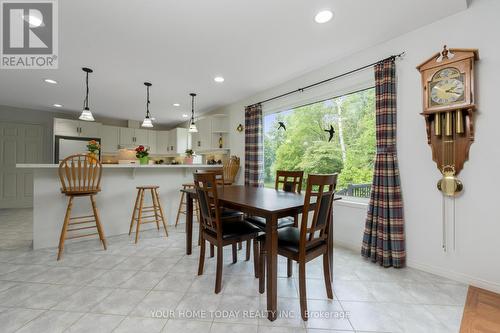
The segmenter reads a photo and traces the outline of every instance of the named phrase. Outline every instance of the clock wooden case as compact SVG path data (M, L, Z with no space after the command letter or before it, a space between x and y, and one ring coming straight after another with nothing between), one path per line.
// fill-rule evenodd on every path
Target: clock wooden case
M425 118L428 143L432 149L432 157L444 178L438 182L438 188L446 195L452 196L461 191L463 185L456 177L462 169L465 162L468 158L470 146L474 140L474 114L476 110L475 97L474 69L475 63L479 58L478 49L449 49L445 46L442 51L437 53L416 68L421 72L423 96L423 110L422 114Z

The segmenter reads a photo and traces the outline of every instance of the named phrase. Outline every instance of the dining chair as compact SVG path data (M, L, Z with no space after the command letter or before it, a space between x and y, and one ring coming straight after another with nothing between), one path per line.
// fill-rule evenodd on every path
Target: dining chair
M60 236L57 260L60 260L64 251L64 247L66 239L70 239L98 235L104 249L107 249L105 236L101 225L97 205L96 207L95 195L101 191L100 185L102 173L102 165L95 157L83 154L79 154L69 156L60 162L58 172L61 184L61 192L69 198L65 216ZM89 196L92 208L92 214L83 216L73 217L71 215L74 198L80 198ZM83 233L82 230L93 229L94 227L98 231L94 233ZM68 231L73 235L68 237ZM91 225L88 223L96 223Z
M276 172L275 187L276 190L281 190L286 192L301 193L304 173L304 171L289 171L279 170ZM293 226L297 227L298 215L297 213L294 217L286 217L278 219L278 229ZM249 222L254 224L263 231L267 230L266 229L266 221L263 217L254 216L249 218ZM292 276L293 268L292 260L289 259L287 262L287 276L290 277ZM247 250L247 258L250 256Z
M260 229L248 222L240 216L238 217L221 219L221 209L218 198L218 194L215 174L211 172L194 173L194 183L198 198L199 209L201 216L201 240L198 275L202 275L204 266L206 241L217 248L215 293L217 294L221 291L222 283L223 257L223 246L232 245L233 262L235 262L236 248L236 244L243 241L255 239L259 235ZM254 270L258 271L258 259L259 253L257 243L254 242Z
M196 172L201 172L214 173L217 185L223 187L223 189L225 185L231 185L231 183L228 183L225 178L225 172L223 168L197 169ZM226 208L221 208L221 219L232 219L236 217L242 217L243 213L238 211ZM250 257L250 241L248 241L247 246L246 261L249 261ZM211 244L210 251L210 257L214 257L214 248ZM242 244L241 242L237 245L233 245L238 247L238 249L242 250ZM234 252L236 251L236 247L233 251Z
M303 320L307 320L306 271L306 263L322 255L323 257L323 265L324 279L327 295L329 299L333 299L333 294L331 284L331 276L328 251L328 244L332 211L332 207L338 174L333 174L329 175L309 175L308 178L300 227L293 226L282 228L278 230L278 254L299 263L299 290L301 314ZM265 260L266 256L265 237L260 237L261 242L260 246L259 271L259 292L264 293ZM312 210L312 219L308 221Z

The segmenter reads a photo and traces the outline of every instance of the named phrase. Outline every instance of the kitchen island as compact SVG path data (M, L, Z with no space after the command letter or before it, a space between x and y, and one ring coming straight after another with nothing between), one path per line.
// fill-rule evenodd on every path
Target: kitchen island
M168 225L174 225L180 198L180 190L183 183L193 183L193 173L197 169L221 168L221 165L149 165L127 164L103 164L101 187L101 192L96 195L96 199L101 221L106 237L128 233L133 208L137 192L136 186L153 184L160 186L159 191L160 198ZM60 192L60 183L57 164L17 164L15 167L33 169L33 245L34 249L57 247L67 205L68 198ZM86 198L75 198L72 212L72 216L87 215L91 210L90 199ZM141 230L156 228L155 224L144 224ZM145 204L149 205L150 199L149 194L145 199ZM85 240L90 238L82 238L71 241ZM182 215L182 223L185 217Z

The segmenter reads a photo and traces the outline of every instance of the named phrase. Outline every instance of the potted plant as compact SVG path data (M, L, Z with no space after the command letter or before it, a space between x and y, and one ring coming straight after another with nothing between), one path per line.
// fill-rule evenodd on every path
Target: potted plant
M141 165L147 165L149 162L149 149L146 149L142 144L135 149L136 153L136 156L139 160Z
M186 157L184 159L184 163L189 165L193 164L193 159L194 153L192 149L188 149L185 151Z
M90 163L93 160L92 157L98 160L99 160L99 157L98 157L100 149L100 144L95 140L90 140L86 146L88 151L87 155L90 157L88 159Z

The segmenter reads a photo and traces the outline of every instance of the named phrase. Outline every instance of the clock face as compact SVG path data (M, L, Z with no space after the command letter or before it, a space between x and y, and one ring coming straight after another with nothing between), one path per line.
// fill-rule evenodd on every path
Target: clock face
M464 75L454 68L446 68L439 71L434 75L430 83L429 106L442 106L460 103L465 101Z

